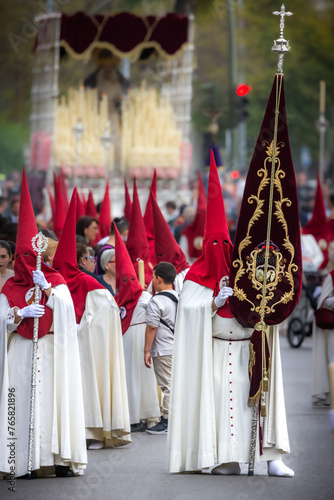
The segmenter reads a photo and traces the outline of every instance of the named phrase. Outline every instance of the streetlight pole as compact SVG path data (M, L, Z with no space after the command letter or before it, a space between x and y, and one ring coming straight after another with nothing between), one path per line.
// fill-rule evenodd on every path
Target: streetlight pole
M54 10L54 1L52 0L46 0L46 12L48 13L52 13Z
M319 114L319 118L316 123L316 126L319 133L319 176L322 183L324 182L325 172L325 134L328 127L328 122L325 117L325 102L326 86L325 81L321 80L320 83L320 93Z
M231 156L229 159L229 166L233 169L238 169L238 136L237 138L238 130L235 121L235 116L236 112L235 105L235 91L237 84L238 77L237 58L236 26L235 25L235 3L228 1L226 5L228 22L229 59L229 89L228 93L229 97L229 115L230 129L231 151Z
M77 124L72 129L75 135L75 158L74 165L73 182L73 186L76 186L77 182L77 173L79 156L79 152L78 147L79 149L79 144L85 129L82 123L81 118L78 118Z

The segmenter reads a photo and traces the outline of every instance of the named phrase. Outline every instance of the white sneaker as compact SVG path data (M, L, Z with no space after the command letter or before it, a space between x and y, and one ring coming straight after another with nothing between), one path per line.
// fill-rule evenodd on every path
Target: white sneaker
M283 461L278 459L274 460L272 460L267 462L268 466L268 476L287 477L293 477L294 475L294 471L285 465Z
M103 441L93 440L92 439L92 443L89 445L88 450L95 450L102 449L104 448L104 444Z

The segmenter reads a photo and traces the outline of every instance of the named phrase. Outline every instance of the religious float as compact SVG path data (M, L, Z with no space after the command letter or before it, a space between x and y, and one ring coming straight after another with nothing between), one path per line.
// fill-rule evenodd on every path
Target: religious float
M93 185L93 181L109 179L119 180L124 176L151 179L155 168L158 178L187 180L191 162L191 145L189 139L191 111L193 61L193 16L170 14L160 17L151 15L142 17L126 12L110 15L99 15L89 16L82 12L69 15L56 12L37 17L38 31L34 45L33 74L31 96L31 129L29 170L51 182L53 173L62 170L73 185ZM69 88L65 94L59 95L59 83L64 55L83 62L83 76L85 71L84 62L94 61L96 70L78 82L77 88ZM148 60L158 61L138 86L132 86L130 70L138 64L149 68Z

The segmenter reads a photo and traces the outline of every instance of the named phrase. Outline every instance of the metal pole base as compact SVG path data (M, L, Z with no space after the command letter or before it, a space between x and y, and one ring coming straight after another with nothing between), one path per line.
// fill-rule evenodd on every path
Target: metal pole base
M255 457L256 447L257 433L258 417L259 407L259 403L258 401L252 409L252 420L251 433L250 450L249 463L248 472L248 476L253 476L254 474Z

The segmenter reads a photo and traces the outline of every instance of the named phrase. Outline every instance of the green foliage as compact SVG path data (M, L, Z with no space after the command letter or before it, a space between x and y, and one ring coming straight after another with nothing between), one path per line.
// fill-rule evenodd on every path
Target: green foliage
M292 50L284 56L284 67L285 91L290 141L295 165L298 169L300 147L304 145L310 146L315 168L317 163L319 144L319 138L315 123L319 116L319 80L327 81L326 113L328 117L334 105L334 94L332 84L334 80L334 47L333 40L334 18L333 2L327 2L325 10L321 10L321 2L306 0L295 0L286 5L286 10L293 11L293 16L285 18L284 36L289 42ZM276 68L277 54L270 51L274 41L279 35L279 17L271 14L275 10L279 10L280 6L277 2L265 0L259 0L255 3L246 1L243 11L238 13L246 18L245 45L245 51L247 56L243 62L245 73L254 91L250 94L251 116L249 122L249 130L252 136L256 137L262 120L261 111L263 115Z
M0 149L1 153L0 158L0 170L1 174L6 174L13 170L20 170L24 164L23 151L23 147L28 138L28 130L18 123L9 122L1 119L0 124Z
M285 18L284 37L290 41L291 51L284 56L284 68L285 91L290 140L295 165L298 169L300 149L303 145L309 146L316 168L319 148L319 136L314 123L319 118L319 80L323 79L327 82L326 111L327 120L333 116L334 104L334 93L332 85L334 78L334 45L333 41L334 21L334 2L321 2L314 0L294 0L284 6L293 12L293 16ZM276 69L278 56L271 50L274 40L279 37L279 16L275 16L271 13L280 9L281 3L275 0L239 1L234 2L237 29L236 38L238 58L238 73L243 76L239 80L251 85L253 90L249 95L249 117L247 121L248 141L249 145L248 160L250 160L255 142L259 132ZM206 13L205 17L196 18L196 42L197 70L195 76L193 107L193 125L200 130L206 130L209 121L204 115L202 108L206 101L205 85L210 84L219 88L222 114L219 120L221 144L224 130L233 126L228 114L229 104L229 62L227 0L216 0L211 5L211 11ZM329 128L327 135L327 146L331 145Z

